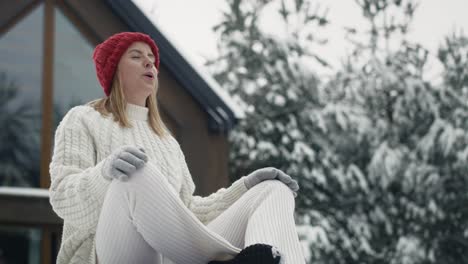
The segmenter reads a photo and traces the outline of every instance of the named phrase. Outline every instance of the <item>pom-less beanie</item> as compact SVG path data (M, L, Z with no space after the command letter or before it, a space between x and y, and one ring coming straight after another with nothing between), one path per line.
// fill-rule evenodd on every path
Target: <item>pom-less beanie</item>
M97 77L106 95L109 96L113 79L115 74L116 69L122 55L132 43L140 41L149 45L155 57L154 65L159 71L159 51L156 44L151 37L145 34L136 32L122 32L113 35L100 44L95 47L93 54L93 58L95 65Z

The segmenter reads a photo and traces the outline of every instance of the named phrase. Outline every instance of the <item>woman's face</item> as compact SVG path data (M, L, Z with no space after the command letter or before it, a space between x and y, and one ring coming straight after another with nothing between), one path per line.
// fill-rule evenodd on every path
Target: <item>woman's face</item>
M158 87L158 80L157 78L158 72L154 64L155 60L155 57L151 50L150 46L143 42L134 42L123 54L119 62L117 69L117 73L126 98L129 103L145 106L147 97L154 91L156 95Z

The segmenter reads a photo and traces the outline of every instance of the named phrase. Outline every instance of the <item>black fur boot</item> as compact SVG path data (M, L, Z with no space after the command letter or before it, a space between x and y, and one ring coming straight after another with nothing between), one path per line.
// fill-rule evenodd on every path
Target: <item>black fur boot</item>
M245 248L233 259L225 261L212 261L207 264L278 264L282 263L281 261L281 257L279 253L276 249L269 245L265 244L254 244Z

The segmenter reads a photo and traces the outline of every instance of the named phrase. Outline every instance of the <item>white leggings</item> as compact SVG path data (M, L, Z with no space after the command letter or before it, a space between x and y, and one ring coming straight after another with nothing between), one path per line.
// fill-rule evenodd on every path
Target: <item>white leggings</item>
M184 204L155 165L148 163L125 182L113 181L108 189L102 209L96 233L96 248L99 264L118 263L149 263L206 264L212 260L223 260L230 259L246 246L257 243L265 243L277 247L285 259L285 264L302 264L306 261L298 238L293 215L295 206L293 192L284 184L275 180L265 181L251 188L232 205L206 226L198 220L195 216Z

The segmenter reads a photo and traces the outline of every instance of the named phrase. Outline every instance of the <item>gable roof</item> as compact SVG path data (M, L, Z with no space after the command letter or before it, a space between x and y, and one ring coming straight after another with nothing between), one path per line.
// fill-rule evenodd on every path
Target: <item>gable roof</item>
M186 89L201 106L209 116L209 130L213 132L224 133L232 129L239 119L244 118L244 112L210 75L184 57L181 53L146 16L132 1L126 0L104 0L120 18L128 25L131 30L136 31L144 32L152 37L158 44L160 55L160 63L164 65L174 76L184 89Z

